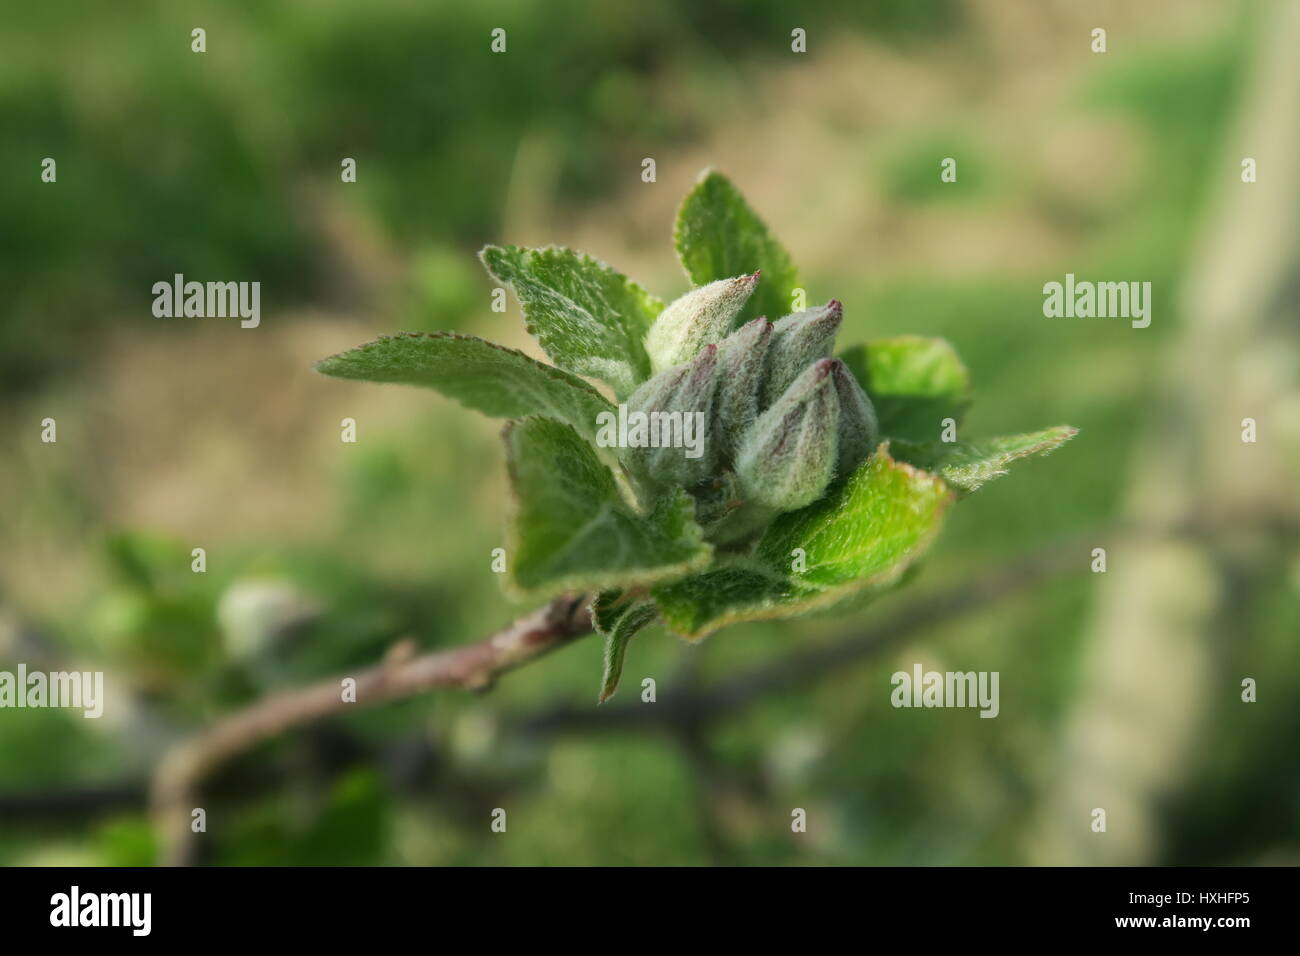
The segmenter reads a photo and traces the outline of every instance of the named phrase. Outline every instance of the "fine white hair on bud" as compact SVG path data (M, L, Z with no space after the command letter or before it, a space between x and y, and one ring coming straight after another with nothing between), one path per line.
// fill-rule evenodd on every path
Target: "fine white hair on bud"
M645 338L645 347L651 361L651 373L657 373L689 360L707 344L715 344L731 333L736 319L752 294L760 276L758 271L751 275L719 280L690 291L667 306L651 326Z
M842 477L850 474L871 455L879 439L879 426L874 406L856 378L846 365L838 359L834 359L831 374L838 399L840 412L837 476Z
M801 508L820 498L835 476L838 458L839 402L832 374L835 362L825 358L808 366L770 408L761 414L745 435L736 460L736 471L742 490L749 499L779 511L788 511Z
M774 324L767 356L767 371L762 400L764 407L770 405L817 359L830 356L838 330L842 321L842 307L839 301L833 299L827 304L802 311L777 320Z
M715 436L721 444L720 453L730 461L734 455L744 432L757 419L766 361L766 353L774 325L764 317L759 317L746 324L718 344L718 390L714 404Z
M709 343L691 360L667 370L643 383L627 400L628 420L635 419L633 429L644 428L644 436L635 435L626 453L629 464L643 476L660 485L690 487L708 479L716 469L718 454L711 427L714 415L718 347Z

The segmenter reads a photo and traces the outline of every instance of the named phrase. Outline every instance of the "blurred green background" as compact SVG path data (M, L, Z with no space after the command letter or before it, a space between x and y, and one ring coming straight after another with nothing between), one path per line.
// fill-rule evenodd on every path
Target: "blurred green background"
M1156 410L1196 387L1170 372L1193 327L1179 305L1219 194L1243 187L1232 140L1257 88L1274 5L1188 0L1043 4L1032 0L672 2L185 2L142 0L129 8L87 2L10 5L0 17L0 442L0 667L104 669L112 697L101 721L66 711L0 711L0 863L145 864L156 858L144 788L166 746L264 693L373 663L402 636L425 648L464 644L528 609L504 598L488 563L503 537L504 473L498 426L430 393L322 379L309 363L390 330L462 329L533 352L515 302L500 316L474 254L484 242L573 245L610 262L668 299L686 290L669 243L674 209L701 168L715 165L733 178L799 262L811 299L846 303L841 343L903 333L947 336L970 366L977 392L968 431L993 435L1070 422L1082 434L1053 457L1027 463L959 505L911 588L853 613L736 628L689 647L654 627L633 644L617 706L637 708L640 679L655 676L662 694L715 682L863 629L903 605L1061 541L1078 541L1078 567L914 635L884 652L695 726L599 726L600 643L590 638L509 676L486 696L444 691L292 733L234 762L208 788L204 862L224 864L746 864L1295 863L1300 857L1300 559L1281 522L1231 522L1231 535L1186 538L1210 568L1214 608L1195 623L1175 607L1176 667L1104 612L1103 581L1129 573L1123 527ZM1285 345L1283 390L1209 421L1176 419L1168 428L1221 427L1207 458L1269 479L1260 500L1296 501L1296 350ZM225 320L155 320L150 286L179 272L191 278L261 281L263 321L255 332ZM1066 274L1153 282L1154 324L1043 318L1041 286ZM1001 716L891 708L889 675L912 667L1001 672ZM1259 463L1242 463L1237 421L1252 412L1267 422ZM1267 320L1295 329L1295 255ZM1197 474L1194 514L1215 515L1218 484ZM587 716L564 732L542 719L558 706ZM1095 546L1108 547L1108 574L1088 573ZM1107 834L1090 831L1093 806L1110 807ZM1261 681L1258 703L1239 701L1243 676ZM939 161L958 158L958 183L939 183ZM358 444L339 443L341 418L357 419ZM507 834L489 832L492 808L508 809ZM57 419L58 444L39 442L42 418ZM808 833L790 833L793 807L809 811ZM57 184L39 182L42 158L57 159ZM1089 50L1095 26L1108 29L1108 53ZM489 51L492 28L507 29L507 53ZM207 29L207 53L190 52L192 28ZM339 181L342 158L356 158L357 183ZM207 573L190 572L193 547L207 549ZM790 52L793 28L807 30L807 54ZM657 183L641 182L642 158L656 159Z

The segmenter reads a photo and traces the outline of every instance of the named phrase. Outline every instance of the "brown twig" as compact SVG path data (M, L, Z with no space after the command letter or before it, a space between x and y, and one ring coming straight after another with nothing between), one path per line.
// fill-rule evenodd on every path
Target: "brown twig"
M1276 503L1262 502L1245 511L1200 515L1196 520L1169 525L1117 527L1053 545L962 583L912 599L866 630L860 628L819 647L794 652L715 684L668 693L653 708L632 702L598 708L562 707L527 718L508 720L509 725L531 733L561 733L581 730L660 729L679 732L737 712L763 697L839 671L919 632L1071 571L1083 573L1089 548L1098 541L1134 537L1202 536L1233 528L1265 528L1292 537L1300 533L1300 516ZM556 599L487 639L455 649L414 656L408 645L398 645L382 664L354 675L357 703L345 703L340 692L342 676L304 688L276 694L226 718L165 756L153 778L150 798L163 846L162 862L176 866L193 862L196 848L189 817L201 786L221 765L264 740L317 719L443 687L485 690L497 676L591 632L587 596Z
M589 633L592 626L585 596L559 598L516 621L498 633L473 644L416 656L409 644L398 644L381 664L353 675L342 675L303 688L276 693L220 721L196 737L177 746L164 757L154 777L151 792L153 813L162 844L160 861L167 865L192 864L197 847L190 820L202 784L220 765L262 741L309 722L358 707L371 706L442 687L484 690L501 674ZM346 680L354 681L349 695L343 693Z

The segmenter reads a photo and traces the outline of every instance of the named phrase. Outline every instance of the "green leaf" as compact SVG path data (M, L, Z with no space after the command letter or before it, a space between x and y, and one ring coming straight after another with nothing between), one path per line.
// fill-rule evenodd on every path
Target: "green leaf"
M674 239L680 261L692 282L699 286L721 279L762 272L756 291L735 323L736 328L755 316L764 315L774 320L792 312L792 292L798 285L797 273L788 253L774 237L729 179L714 170L707 169L683 201L675 222Z
M632 637L656 618L658 611L653 601L629 601L601 610L593 609L593 621L599 621L597 629L605 638L604 668L598 703L603 703L613 695L620 681L627 647ZM598 597L597 604L602 600Z
M664 304L627 277L596 259L561 247L526 249L514 246L486 246L479 255L489 271L497 280L511 284L523 307L529 332L536 337L549 357L563 369L607 382L622 399L649 375L650 364L642 342L650 324L664 308Z
M597 593L590 606L593 627L596 632L603 635L611 631L619 618L626 611L629 604L630 598L624 596L629 593L619 588L615 588L601 591Z
M947 340L914 336L901 336L871 341L849 348L839 356L855 375L873 402L883 437L921 442L939 438L943 418L953 418L959 424L970 402L970 383L968 371Z
M570 427L547 418L530 418L508 424L505 434L510 480L515 499L507 561L512 586L521 592L554 592L650 584L686 574L707 564L713 554L694 518L694 503L688 494L679 490L660 500L650 514L640 515L624 501L611 470L600 462L591 446Z
M764 534L751 555L723 560L705 572L656 587L652 592L669 627L688 638L696 640L733 622L788 617L832 604L856 592L886 590L926 551L954 495L940 479L893 459L884 444L856 472L813 505L778 517ZM803 551L802 570L798 570L796 548Z
M898 457L938 475L964 495L976 490L988 482L1007 473L1007 465L1018 459L1048 454L1076 435L1078 430L1071 426L1056 426L1044 430L1016 435L954 443L932 442L919 443L897 442L894 447Z
M615 408L589 384L571 374L538 361L521 352L474 337L444 332L404 334L385 337L315 363L317 371L334 377L429 387L489 416L517 419L532 414L547 416L571 425L591 441L595 438L598 414Z

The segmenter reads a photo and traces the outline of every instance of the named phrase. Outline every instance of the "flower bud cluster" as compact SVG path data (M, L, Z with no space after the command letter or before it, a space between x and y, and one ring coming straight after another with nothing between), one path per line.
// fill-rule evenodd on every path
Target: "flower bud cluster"
M633 449L625 456L630 470L655 484L697 488L729 471L744 501L772 514L801 508L820 498L833 481L852 472L872 454L879 436L876 415L871 402L850 370L831 354L842 317L842 305L835 301L772 321L761 316L735 329L735 323L759 280L759 273L715 282L689 292L665 308L644 339L654 373L628 400L629 408L648 413L703 413L707 422L705 454L689 459L676 448Z

